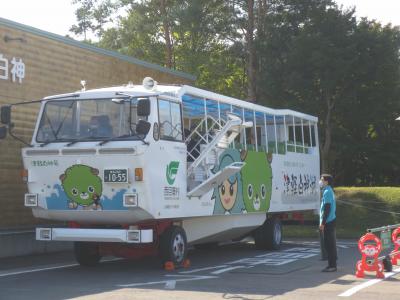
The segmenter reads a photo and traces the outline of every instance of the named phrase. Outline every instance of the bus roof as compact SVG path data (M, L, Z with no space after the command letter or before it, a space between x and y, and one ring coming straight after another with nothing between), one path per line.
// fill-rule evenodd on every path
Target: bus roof
M319 121L317 117L292 110L286 109L274 109L260 105L250 102L226 96L212 92L197 88L191 86L183 85L179 92L179 96L188 95L195 96L212 100L218 101L251 110L262 112L273 115L291 115L300 118L305 119L316 122Z
M184 95L188 95L217 101L246 109L265 113L273 115L289 115L315 122L319 121L317 117L289 109L274 109L246 101L223 95L187 85L157 85L156 88L151 90L147 89L142 85L137 85L129 84L127 85L94 89L67 94L56 95L44 98L44 100L48 100L72 97L76 97L76 99L86 99L90 97L99 97L99 94L108 94L104 97L114 97L118 92L128 94L134 96L150 96L165 95L179 98L181 100Z

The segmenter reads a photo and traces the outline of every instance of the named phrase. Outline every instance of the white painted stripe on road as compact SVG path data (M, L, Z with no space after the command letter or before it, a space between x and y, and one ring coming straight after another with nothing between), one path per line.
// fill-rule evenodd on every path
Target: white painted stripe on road
M8 276L24 274L29 273L44 271L51 270L66 268L74 267L80 265L76 263L75 264L71 264L58 266L55 266L43 268L34 269L17 271L5 273L4 272L0 272L0 277L4 277Z
M167 289L175 289L176 285L176 280L169 280L171 281L167 281L164 288Z
M175 279L174 281L177 282L193 281L200 280L212 279L219 278L216 276L204 276L184 275L164 275L167 276L172 277L172 276L176 277L181 276L190 276L190 278ZM124 284L117 285L117 286L122 287L127 287L146 286L151 285L162 284L166 285L166 284L171 282L171 280L161 280L163 281L144 282L140 283Z
M69 268L79 266L78 262L73 264L59 265L46 267L42 268L32 269L26 269L15 271L9 272L5 272L7 271L0 272L0 277L5 277L9 276L25 274L37 272L52 270L67 268ZM101 263L114 261L121 260L123 259L121 258L114 258L112 259L102 260Z
M227 265L220 265L218 266L208 267L196 269L191 270L187 271L179 272L181 274L189 274L197 272L206 271L206 270L222 268L227 267Z
M389 278L398 273L400 273L400 268L396 268L398 269L393 270L393 272L384 273L385 277L384 279L372 279L361 284L353 287L343 293L338 295L340 297L348 297L353 295L357 292L363 289L373 285L382 281L385 279Z
M236 269L243 268L245 268L245 266L233 266L235 267L230 267L223 269L212 272L211 273L211 274L216 275L226 272Z

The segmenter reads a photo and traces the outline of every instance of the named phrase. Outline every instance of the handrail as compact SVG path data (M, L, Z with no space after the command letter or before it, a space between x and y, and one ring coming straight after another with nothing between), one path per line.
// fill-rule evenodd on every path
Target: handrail
M367 232L371 232L372 233L374 232L385 231L393 229L400 227L400 224L396 224L394 225L389 225L376 228L368 229L367 228Z

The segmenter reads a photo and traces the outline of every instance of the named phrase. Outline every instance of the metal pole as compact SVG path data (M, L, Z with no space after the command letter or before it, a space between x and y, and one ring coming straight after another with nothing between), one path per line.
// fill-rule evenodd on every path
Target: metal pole
M368 229L367 228L367 232L373 233L374 232L385 231L393 229L400 227L400 224L397 224L393 225L389 225L376 228Z
M267 130L266 115L267 114L263 113L264 121L264 127L265 139L266 151L268 154L268 135Z
M243 131L244 143L244 147L246 151L247 149L247 142L246 129L247 128L243 127ZM245 115L244 108L242 108L242 114L243 122L245 122Z
M253 119L254 123L253 126L254 124L253 128L254 132L253 134L256 136L254 136L255 146L256 151L258 151L258 141L257 134L256 113L254 109L253 112Z
M208 137L209 133L208 132L208 127L207 112L207 107L206 100L207 102L206 98L203 98L204 103L205 117L205 127L206 137L207 145L209 140Z

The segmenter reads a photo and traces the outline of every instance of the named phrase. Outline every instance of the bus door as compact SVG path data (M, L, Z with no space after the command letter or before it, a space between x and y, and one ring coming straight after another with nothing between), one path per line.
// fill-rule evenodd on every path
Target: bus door
M162 203L161 211L164 211L168 216L173 215L181 209L181 205L186 196L187 181L186 174L186 157L187 153L186 146L184 139L182 119L181 104L177 101L160 97L157 101L158 107L158 122L153 134L155 140L148 162L152 173L151 180L155 183L154 188L161 188L159 198Z

